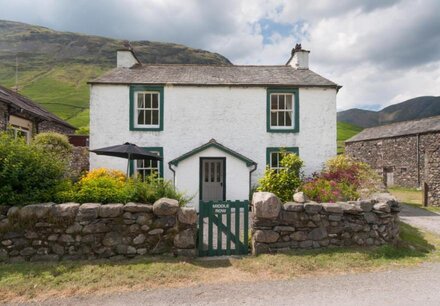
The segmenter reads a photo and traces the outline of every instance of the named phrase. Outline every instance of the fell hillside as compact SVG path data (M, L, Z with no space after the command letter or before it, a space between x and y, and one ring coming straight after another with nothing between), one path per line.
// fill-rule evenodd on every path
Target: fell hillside
M37 102L50 111L78 127L88 126L89 114L89 90L86 82L93 79L112 68L116 65L116 50L123 46L123 40L66 32L60 32L48 28L16 22L0 20L0 84L10 88L15 87L15 76L16 58L18 58L18 84L19 92ZM215 64L231 65L228 59L218 54L177 44L145 41L132 41L131 43L141 61L145 63L154 63Z
M440 96L421 96L396 104L387 107L377 112L373 111L358 109L352 109L340 112L338 112L338 121L353 124L357 126L365 128L397 122L424 118L433 116L440 115Z
M344 141L352 137L357 134L363 130L363 128L347 123L338 121L337 124L337 150L338 154L340 154L344 153L345 149Z

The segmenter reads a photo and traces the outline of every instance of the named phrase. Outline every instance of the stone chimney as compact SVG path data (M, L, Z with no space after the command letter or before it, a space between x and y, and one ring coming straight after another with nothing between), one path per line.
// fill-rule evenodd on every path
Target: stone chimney
M310 51L302 49L302 48L301 44L296 44L295 48L292 49L291 56L286 65L288 65L294 68L295 69L309 69L309 55Z
M140 65L141 63L134 52L132 47L128 41L124 42L124 48L117 50L117 68L130 68L136 65Z

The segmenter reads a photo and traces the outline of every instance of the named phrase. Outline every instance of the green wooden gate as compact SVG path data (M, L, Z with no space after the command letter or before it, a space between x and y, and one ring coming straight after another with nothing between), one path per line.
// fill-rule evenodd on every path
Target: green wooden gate
M248 254L248 229L249 207L249 201L210 201L208 202L200 201L199 210L199 229L198 246L199 256L209 256L232 255Z

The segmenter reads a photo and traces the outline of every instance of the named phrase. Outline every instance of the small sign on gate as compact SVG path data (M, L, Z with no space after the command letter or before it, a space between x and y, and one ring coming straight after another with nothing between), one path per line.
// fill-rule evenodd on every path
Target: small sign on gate
M226 214L228 210L230 207L229 203L213 203L212 206L214 214Z

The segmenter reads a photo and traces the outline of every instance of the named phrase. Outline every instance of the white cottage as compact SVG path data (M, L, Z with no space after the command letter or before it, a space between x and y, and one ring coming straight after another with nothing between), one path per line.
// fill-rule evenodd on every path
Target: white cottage
M309 52L296 45L286 65L256 66L232 65L228 66L167 64L141 64L131 49L117 51L117 67L91 82L90 115L90 145L92 149L123 143L128 141L158 153L163 157L163 162L134 162L131 168L132 173L147 175L154 170L166 179L172 180L178 189L194 196L193 205L197 207L200 200L248 200L250 190L264 173L266 166L280 168L280 148L299 154L305 163L305 172L309 174L320 169L325 161L336 154L336 95L340 86L310 70L308 66ZM92 154L90 158L91 168L103 167L125 169L126 160Z

